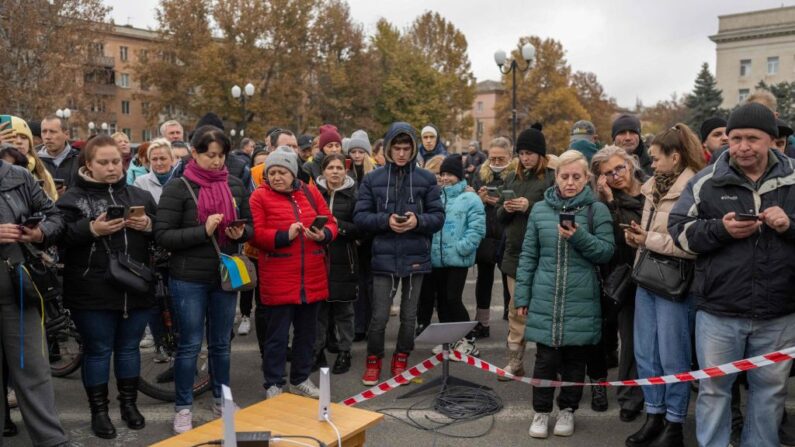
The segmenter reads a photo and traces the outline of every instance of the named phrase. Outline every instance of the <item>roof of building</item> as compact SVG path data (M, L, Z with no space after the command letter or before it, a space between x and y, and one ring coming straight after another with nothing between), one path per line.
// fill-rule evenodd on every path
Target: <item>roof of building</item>
M746 12L719 16L719 28L718 33L709 37L713 42L718 43L764 38L795 34L795 6Z
M505 90L501 82L492 80L487 80L476 83L476 92L479 93L495 91L500 91Z

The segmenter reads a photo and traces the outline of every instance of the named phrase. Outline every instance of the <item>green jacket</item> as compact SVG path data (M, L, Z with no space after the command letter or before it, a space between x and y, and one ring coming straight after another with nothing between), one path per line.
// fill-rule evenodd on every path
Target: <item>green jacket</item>
M608 262L611 258L615 248L611 216L606 206L596 200L590 188L586 186L581 193L571 199L562 199L554 187L547 189L543 200L534 206L530 216L518 266L514 299L516 307L529 307L525 336L527 340L555 347L597 344L601 337L600 285L596 274L596 265ZM578 229L568 241L560 237L558 231L560 210L574 214ZM593 235L589 229L589 207L592 217Z
M530 175L525 179L518 178L515 172L508 175L500 190L513 190L517 197L523 197L528 199L530 205L525 213L520 212L508 213L503 206L504 200L500 199L497 205L497 217L505 230L505 243L500 268L502 272L511 277L516 277L519 258L526 229L527 221L535 203L543 200L544 192L550 185L554 178L554 172L548 169L543 180L534 175Z

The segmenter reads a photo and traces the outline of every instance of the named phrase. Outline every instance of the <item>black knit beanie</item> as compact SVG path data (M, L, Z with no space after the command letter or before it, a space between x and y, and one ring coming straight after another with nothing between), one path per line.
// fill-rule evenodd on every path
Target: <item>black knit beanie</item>
M706 140L710 133L717 128L726 127L727 121L720 117L710 117L704 121L701 125L700 130L700 134L702 143Z
M532 127L522 131L517 138L516 146L515 149L517 154L522 150L530 151L538 154L542 156L546 156L546 142L543 133L537 129Z
M757 103L747 103L733 111L729 117L726 131L727 135L732 129L758 129L774 137L778 137L778 129L774 113L764 105Z
M460 180L464 178L464 172L462 158L461 154L453 154L446 157L442 162L440 169L440 175L446 172L451 174L455 176Z
M200 118L195 127L196 128L202 127L204 125L211 125L225 131L223 122L219 116L213 112L209 112Z
M639 135L641 134L641 123L639 119L635 116L631 115L622 115L614 121L612 125L612 129L611 138L615 139L616 135L624 131L628 130L635 133Z

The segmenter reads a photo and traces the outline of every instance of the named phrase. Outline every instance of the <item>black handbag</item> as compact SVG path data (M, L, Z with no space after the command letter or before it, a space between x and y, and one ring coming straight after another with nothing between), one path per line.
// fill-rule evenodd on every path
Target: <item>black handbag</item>
M634 296L636 289L635 284L632 280L632 268L627 264L620 264L606 277L602 281L603 295L615 304L620 307L630 302Z
M105 247L108 257L107 277L120 287L126 289L131 289L136 292L145 293L149 291L153 280L153 274L151 269L145 264L134 260L129 254L122 252L112 251L106 239L104 237L102 241Z
M640 250L639 257L632 272L632 278L637 285L657 295L675 302L681 302L686 298L692 282L694 271L694 265L693 261L676 257L659 254L644 248ZM648 232L654 214L651 214L645 230Z

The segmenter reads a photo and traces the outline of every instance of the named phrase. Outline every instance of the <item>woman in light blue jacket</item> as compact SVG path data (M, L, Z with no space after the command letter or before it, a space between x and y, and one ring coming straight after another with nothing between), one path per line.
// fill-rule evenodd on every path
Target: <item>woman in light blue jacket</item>
M440 170L440 182L443 187L441 198L445 208L445 219L443 229L433 235L431 250L432 270L431 274L433 287L429 290L423 289L423 293L432 294L436 299L439 322L450 322L469 321L469 315L462 301L462 297L468 271L475 263L476 252L481 240L485 237L486 223L484 205L476 193L466 191L467 184L464 178L462 159L461 155L455 154L446 158L442 163Z

